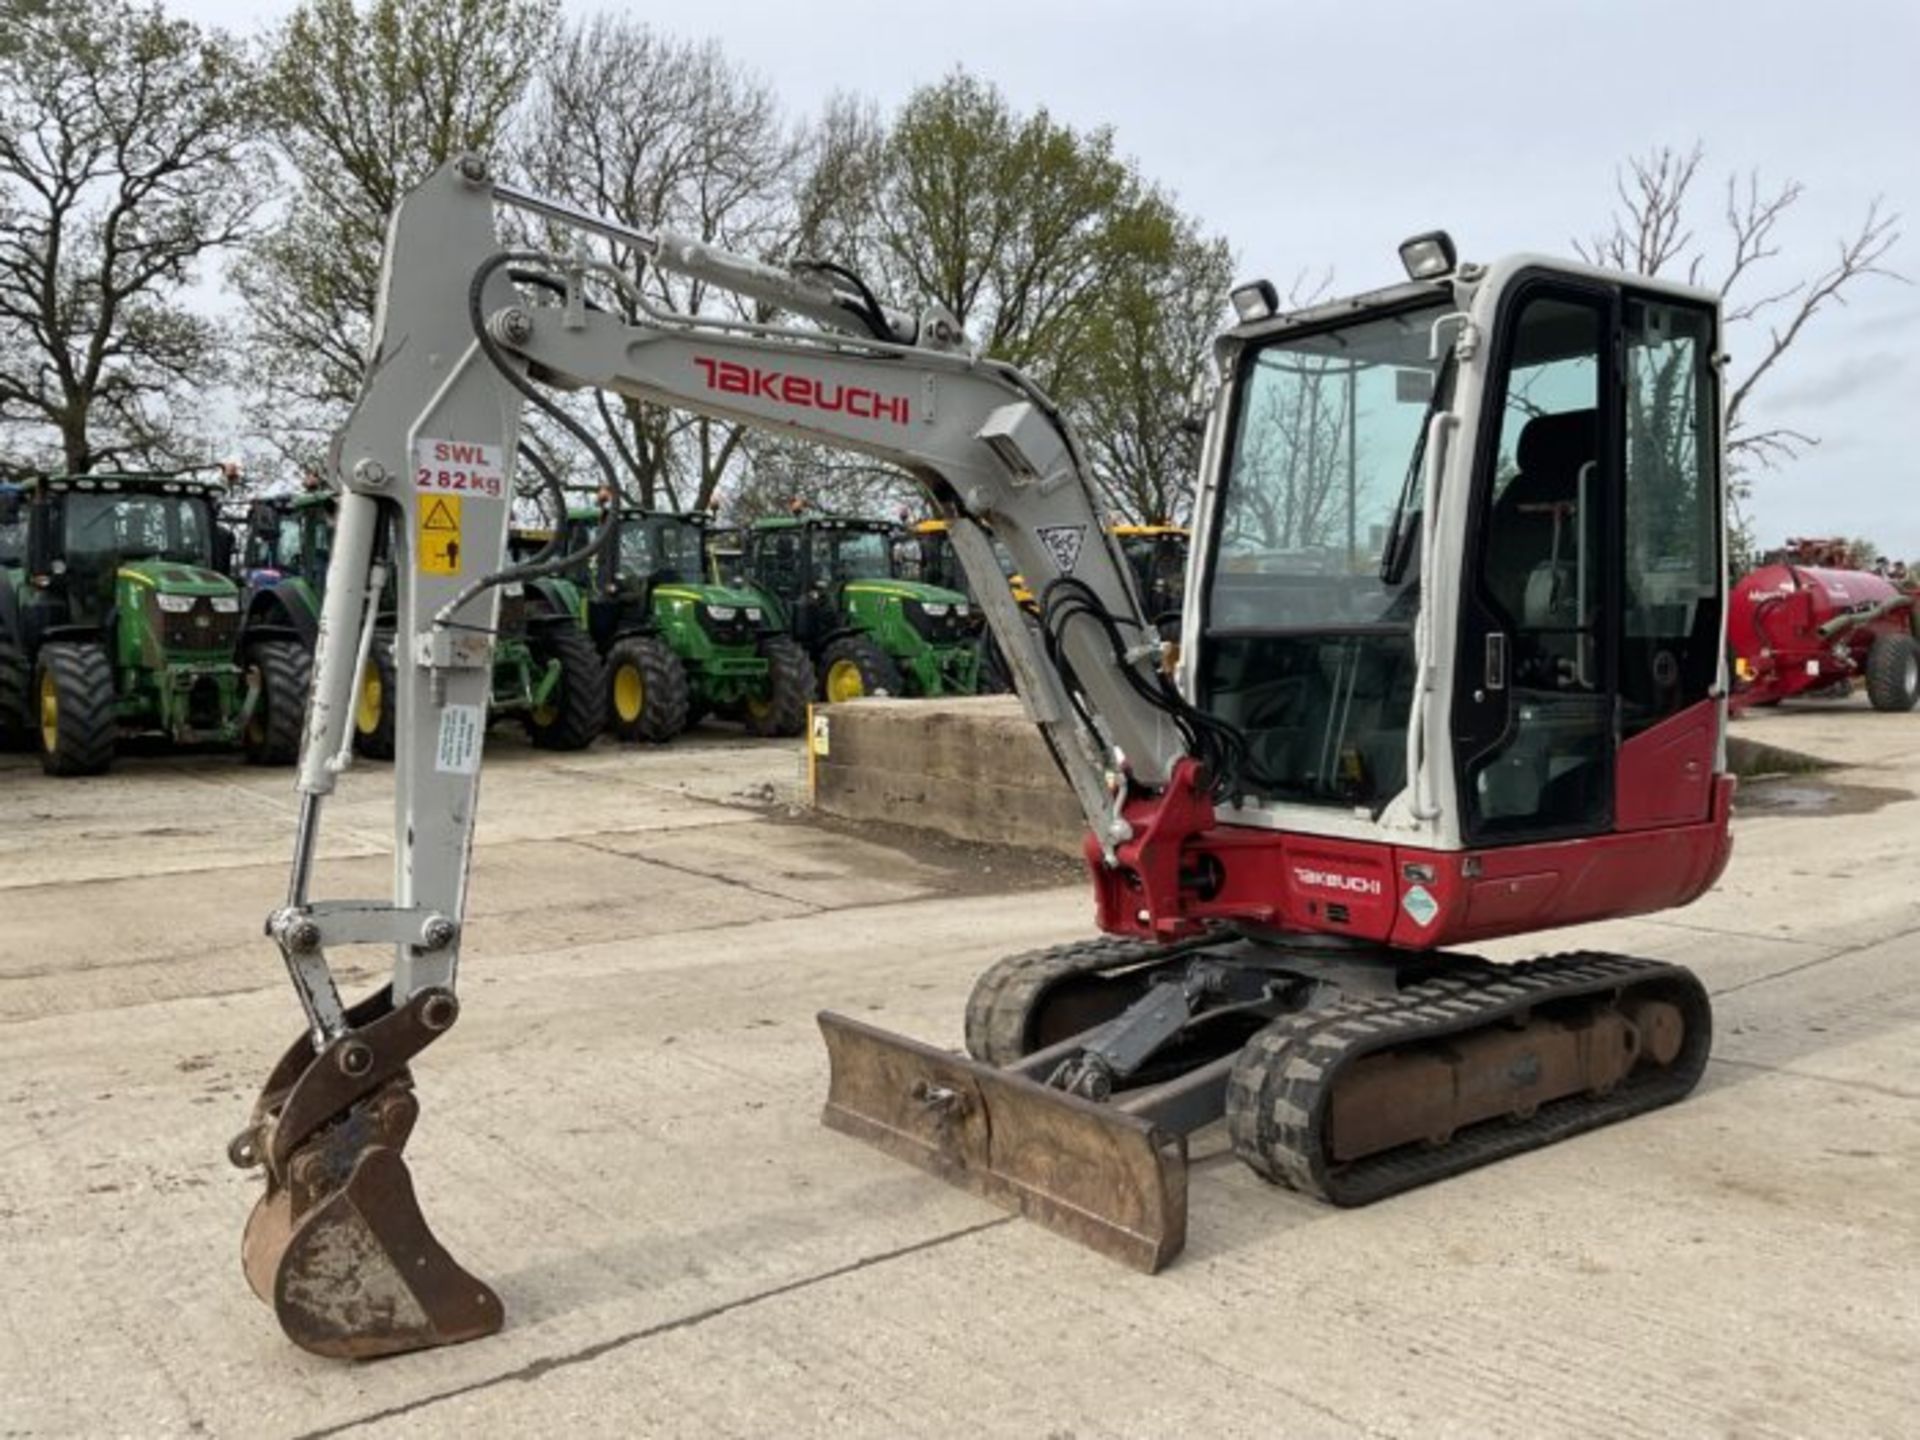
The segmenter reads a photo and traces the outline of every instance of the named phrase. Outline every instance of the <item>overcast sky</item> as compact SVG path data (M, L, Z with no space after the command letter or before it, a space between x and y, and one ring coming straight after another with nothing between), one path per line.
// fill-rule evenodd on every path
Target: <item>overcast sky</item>
M663 31L718 39L732 56L768 79L796 115L814 112L836 90L869 94L887 107L959 64L997 83L1021 109L1043 105L1075 126L1113 125L1120 146L1233 246L1242 276L1290 277L1331 268L1342 291L1397 279L1396 241L1423 228L1447 227L1471 259L1525 249L1560 253L1607 221L1615 163L1654 144L1706 145L1708 176L1696 217L1703 236L1714 233L1722 176L1734 170L1801 179L1808 191L1785 225L1773 279L1792 280L1821 266L1876 195L1911 221L1891 263L1920 279L1920 0L1591 0L1473 0L1430 6L1374 0L1108 0L985 0L915 7L888 0L704 0L631 9ZM1920 558L1920 365L1920 286L1865 280L1847 309L1825 313L1761 393L1751 420L1809 430L1823 442L1803 458L1758 478L1753 510L1763 545L1793 534L1866 534L1891 552ZM291 10L290 0L171 0L170 9L247 34ZM1764 337L1734 335L1735 369Z

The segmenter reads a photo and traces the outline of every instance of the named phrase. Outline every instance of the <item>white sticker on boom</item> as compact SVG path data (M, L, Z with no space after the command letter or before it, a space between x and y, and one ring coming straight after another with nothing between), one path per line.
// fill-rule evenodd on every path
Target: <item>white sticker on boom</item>
M1423 885L1415 884L1403 894L1402 907L1411 918L1423 928L1431 924L1440 908L1436 899Z
M449 704L442 711L439 727L436 760L436 768L439 772L458 774L474 774L477 770L480 758L483 732L482 707L465 704Z
M414 486L417 491L438 494L469 495L489 499L504 499L509 495L503 447L486 443L421 437L415 441L413 449Z
M1063 525L1047 527L1036 527L1036 534L1052 556L1060 573L1064 575L1072 575L1084 544L1085 526Z

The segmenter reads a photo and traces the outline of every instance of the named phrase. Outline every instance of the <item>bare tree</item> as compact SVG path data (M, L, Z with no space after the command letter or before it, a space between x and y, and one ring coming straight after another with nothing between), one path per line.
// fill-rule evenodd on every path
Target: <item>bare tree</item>
M777 252L791 243L795 230L795 177L802 169L803 141L785 122L770 87L730 62L716 44L674 40L626 17L602 14L566 26L542 66L519 160L538 188L647 232L669 229L724 248L754 254ZM707 509L725 480L741 470L749 431L729 422L673 412L635 399L595 395L592 415L625 473L623 482L643 505ZM735 317L770 318L703 283L642 266L641 258L617 240L585 238L599 258L638 282L644 300L692 315L717 310ZM609 290L600 300L630 321L638 318L640 300L630 293Z
M253 248L235 274L251 318L250 356L260 432L275 448L302 463L313 463L326 435L358 393L376 301L387 220L404 192L436 166L466 150L486 154L501 143L554 23L554 0L304 0L274 36L265 59L268 128L296 186L283 220Z
M168 465L199 458L192 399L223 374L221 328L181 301L205 257L245 240L267 190L269 175L250 141L255 119L253 92L240 56L226 38L122 0L84 5L14 6L0 53L0 425L17 436L18 453L77 473L112 465Z
M1860 282L1871 277L1902 279L1884 263L1901 238L1900 217L1874 199L1853 231L1837 240L1826 266L1795 279L1779 279L1772 264L1782 253L1781 223L1806 193L1799 180L1764 183L1756 170L1726 178L1714 239L1701 236L1693 219L1705 151L1697 142L1689 151L1663 145L1629 160L1616 174L1616 206L1607 228L1574 247L1590 263L1710 287L1722 293L1729 343L1738 368L1727 393L1724 416L1735 500L1745 496L1753 470L1791 459L1818 442L1817 437L1790 427L1755 423L1756 394L1822 312L1844 304Z

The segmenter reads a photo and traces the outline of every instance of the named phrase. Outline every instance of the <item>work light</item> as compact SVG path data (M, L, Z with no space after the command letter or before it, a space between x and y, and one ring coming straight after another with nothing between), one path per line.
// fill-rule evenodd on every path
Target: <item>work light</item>
M1420 234L1402 242L1397 249L1410 280L1437 279L1452 272L1458 261L1454 244L1447 232L1437 230Z
M1276 289L1270 281L1263 279L1245 284L1230 291L1230 300L1241 322L1250 323L1270 317L1278 311L1278 297Z

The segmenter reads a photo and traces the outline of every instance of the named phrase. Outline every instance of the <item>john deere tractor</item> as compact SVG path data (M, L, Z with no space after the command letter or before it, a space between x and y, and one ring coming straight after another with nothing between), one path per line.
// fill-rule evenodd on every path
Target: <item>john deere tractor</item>
M599 658L577 630L584 603L579 587L563 579L503 586L488 720L519 717L536 747L570 751L588 746L600 731L602 678ZM273 625L296 637L305 651L311 654L332 542L334 497L326 491L257 499L246 515L247 538L241 563L249 625ZM391 588L382 596L382 621L356 696L354 735L355 751L370 759L391 759L394 752L395 698L392 628L394 597Z
M308 653L295 634L277 624L244 625L240 590L222 571L230 559L230 540L216 522L220 484L186 477L93 475L39 479L0 499L0 532L14 535L0 561L0 732L33 740L48 774L98 774L109 768L121 737L156 734L177 743L238 744L253 763L286 764L297 758L308 682Z
M980 621L963 593L896 576L892 552L892 527L881 521L838 517L810 516L758 520L747 529L742 561L747 581L761 594L769 614L812 657L822 697L835 703L872 695L930 696L977 693L980 673Z
M787 737L802 733L816 680L807 652L774 627L775 615L758 594L705 580L706 522L700 515L630 509L622 512L617 543L601 552L592 577L579 576L587 590L584 625L606 663L608 692L607 725L619 739L665 742L709 712L740 720L752 734ZM597 511L569 516L569 549L581 548L599 519Z
M247 623L275 626L295 634L310 652L315 639L332 538L334 498L329 492L307 493L259 498L248 505L243 522L245 536L237 577L244 586Z

